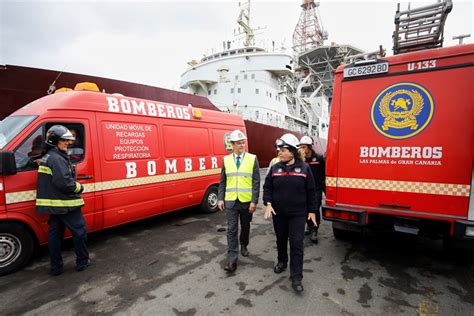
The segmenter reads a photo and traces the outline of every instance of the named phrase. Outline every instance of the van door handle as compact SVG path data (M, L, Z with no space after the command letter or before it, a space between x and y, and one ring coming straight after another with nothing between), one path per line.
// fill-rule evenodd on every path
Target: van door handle
M77 178L77 180L86 180L94 178L92 177L94 176L86 175L79 175Z
M379 206L384 207L396 208L403 209L409 209L412 207L407 205L403 205L391 204L379 203Z

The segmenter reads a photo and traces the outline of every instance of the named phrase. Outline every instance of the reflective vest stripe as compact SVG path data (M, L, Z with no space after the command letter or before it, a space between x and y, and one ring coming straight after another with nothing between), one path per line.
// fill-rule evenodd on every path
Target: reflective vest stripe
M252 192L252 188L230 188L226 189L226 191L231 192Z
M53 207L73 207L80 206L84 205L84 202L82 198L78 199L70 200L62 200L42 199L36 199L36 206L43 206L48 207L46 206Z
M225 201L233 201L238 200L242 202L250 202L252 199L252 188L253 180L252 178L255 161L256 156L246 152L239 168L237 168L233 154L224 157L224 164L226 175L226 184Z
M77 193L81 190L81 184L77 182L76 183L76 187L74 192Z
M307 177L307 174L302 173L290 172L276 172L272 173L272 176L294 176Z
M40 165L38 169L38 173L42 173L46 174L53 175L52 171L49 167L41 165Z

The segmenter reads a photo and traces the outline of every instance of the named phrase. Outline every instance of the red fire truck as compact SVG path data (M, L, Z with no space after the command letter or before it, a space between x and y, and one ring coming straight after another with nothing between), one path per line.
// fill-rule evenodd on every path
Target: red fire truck
M338 67L336 71L327 150L327 187L323 218L333 222L333 232L336 237L348 237L349 232L361 232L364 228L385 229L414 234L428 234L451 239L474 239L473 161L474 153L474 44L414 52L381 59L368 60Z
M48 216L35 214L35 196L38 165L35 161L40 158L46 131L53 125L60 123L76 133L76 142L70 149L70 157L76 167L79 182L85 186L83 197L85 204L82 210L89 231L95 231L190 206L200 205L205 212L217 211L217 186L219 182L222 158L232 150L228 137L231 131L236 129L245 130L244 122L240 116L219 112L96 92L73 91L64 92L41 98L22 108L0 122L0 275L11 272L21 267L31 258L34 248L47 242Z

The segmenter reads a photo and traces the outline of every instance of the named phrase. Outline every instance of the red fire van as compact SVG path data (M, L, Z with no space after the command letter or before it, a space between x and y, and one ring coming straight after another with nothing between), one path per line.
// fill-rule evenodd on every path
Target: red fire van
M77 140L70 150L70 157L76 167L79 182L85 186L83 212L89 231L95 231L190 206L199 205L207 212L217 211L217 187L219 182L222 158L232 150L228 138L233 129L245 130L244 121L238 116L219 112L95 92L73 91L55 94L41 98L22 108L0 122L0 275L12 272L28 262L36 246L47 243L47 216L35 214L35 193L38 166L36 160L40 158L46 131L51 125L60 124L66 126L77 135Z
M424 233L448 239L474 239L473 161L474 153L474 44L408 53L377 60L365 61L339 67L336 72L327 150L327 193L323 213L325 219L333 222L333 232L336 237L347 237L349 231L359 232L366 226L376 229L385 229L414 234Z

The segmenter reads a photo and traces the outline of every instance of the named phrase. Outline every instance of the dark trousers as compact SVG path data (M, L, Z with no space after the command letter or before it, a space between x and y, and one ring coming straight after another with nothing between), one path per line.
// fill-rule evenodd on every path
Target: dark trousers
M230 263L234 263L237 261L239 248L238 247L238 223L240 217L240 224L241 228L240 237L240 245L247 246L249 242L250 223L252 219L253 214L249 212L249 207L250 203L243 203L237 200L232 208L228 209L226 208L227 221L228 227L227 232L228 254L228 260Z
M63 260L61 254L61 248L66 227L71 231L76 255L76 266L79 267L84 266L89 261L89 254L86 245L87 234L85 221L80 207L65 214L50 215L49 221L48 246L50 255L51 269L53 271L61 270L63 266Z
M273 216L273 225L277 240L278 262L288 263L288 239L290 246L290 275L292 280L297 281L301 281L303 277L303 260L304 248L303 244L304 238L304 233L306 216L286 216L282 215L278 216Z
M318 226L318 228L321 222L321 215L320 210L322 203L322 190L317 190L316 193L316 205L317 209L315 210L316 218L316 222ZM307 224L310 230L312 230L314 227L314 223L309 219L307 219Z

